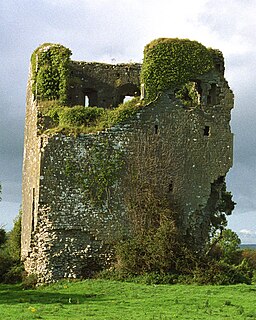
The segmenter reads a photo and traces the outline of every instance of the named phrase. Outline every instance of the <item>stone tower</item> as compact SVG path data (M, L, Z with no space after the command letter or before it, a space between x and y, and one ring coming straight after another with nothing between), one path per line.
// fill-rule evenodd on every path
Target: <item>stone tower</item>
M160 43L146 46L143 64L111 64L80 62L70 60L71 51L61 45L45 44L33 52L27 89L27 100L24 151L23 176L22 256L27 272L37 274L39 282L49 282L66 277L73 278L90 275L94 272L111 264L114 244L120 240L132 236L131 208L142 202L143 196L149 189L154 199L161 199L167 206L178 208L180 228L185 236L191 238L199 248L205 240L217 216L230 209L221 209L225 192L225 177L232 164L233 135L230 130L230 113L233 106L233 94L224 77L224 62L222 54L217 50L207 49L200 44L188 40L160 39ZM171 43L173 52L186 48L191 60L187 61L185 50L180 56L185 57L177 69L177 74L186 74L185 78L181 75L168 81L174 72L164 75L168 67L160 68L151 58L155 53L151 51L160 44L159 52L163 52L162 43ZM132 108L118 107L126 97L137 97ZM63 125L64 118L70 121L69 125ZM100 127L98 118L103 119ZM159 74L166 77L161 80Z

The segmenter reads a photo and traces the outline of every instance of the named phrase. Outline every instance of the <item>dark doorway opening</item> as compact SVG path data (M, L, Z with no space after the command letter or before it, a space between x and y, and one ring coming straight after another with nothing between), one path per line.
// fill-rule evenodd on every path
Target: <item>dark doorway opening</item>
M209 126L205 126L204 129L204 136L209 136L210 134L210 127Z
M211 84L211 89L210 87L209 93L207 99L207 103L210 105L215 105L216 103L216 93L217 89L216 91L217 87L216 84Z
M138 86L134 84L131 83L127 83L117 88L117 104L118 106L121 102L122 103L126 102L130 100L134 97L140 96L140 90Z
M93 89L88 89L84 90L84 105L85 107L92 106L97 106L98 104L98 98L97 91Z

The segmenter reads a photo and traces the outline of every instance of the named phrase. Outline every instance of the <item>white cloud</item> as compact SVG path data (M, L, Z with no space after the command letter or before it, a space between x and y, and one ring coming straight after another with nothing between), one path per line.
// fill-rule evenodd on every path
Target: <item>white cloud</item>
M253 237L256 236L256 231L246 229L242 229L238 232L242 235L251 237L252 235Z
M242 229L238 232L237 233L238 235L241 240L242 243L247 244L255 244L256 242L256 232L255 230L247 229Z

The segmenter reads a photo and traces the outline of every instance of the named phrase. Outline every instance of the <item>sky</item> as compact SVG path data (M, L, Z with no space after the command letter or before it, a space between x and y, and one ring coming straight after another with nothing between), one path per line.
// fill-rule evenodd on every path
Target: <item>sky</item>
M231 128L234 134L234 164L227 176L227 185L237 204L227 226L237 232L243 243L256 243L256 172L255 168L256 150L256 128L255 124L256 114L255 106L256 96L256 0L157 0L7 0L0 0L0 180L3 190L0 205L0 225L10 230L14 217L18 214L21 204L21 186L26 87L30 56L39 45L46 42L59 43L71 49L73 60L94 61L114 63L123 62L142 62L144 46L152 40L160 37L183 38L199 41L207 47L219 49L224 53L226 70L225 76L235 95L235 107L232 112Z

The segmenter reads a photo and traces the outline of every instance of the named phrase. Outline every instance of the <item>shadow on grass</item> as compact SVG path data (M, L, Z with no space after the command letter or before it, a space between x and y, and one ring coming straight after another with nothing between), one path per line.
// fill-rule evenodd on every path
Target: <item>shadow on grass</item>
M46 292L42 290L23 290L21 285L0 285L0 304L7 304L9 305L21 303L25 303L48 304L82 304L89 301L98 301L103 300L103 294L76 294L72 293Z

